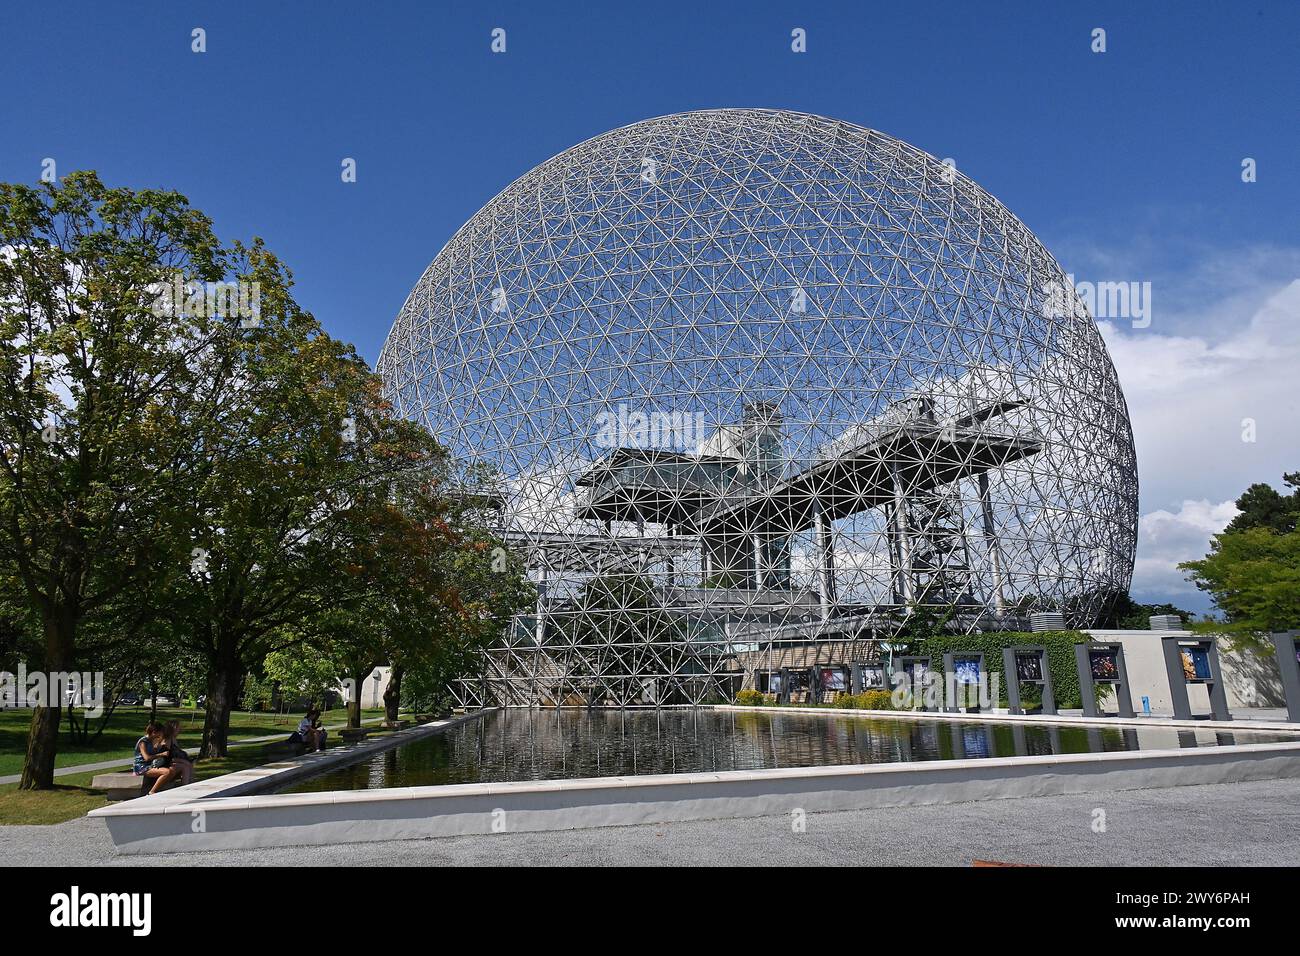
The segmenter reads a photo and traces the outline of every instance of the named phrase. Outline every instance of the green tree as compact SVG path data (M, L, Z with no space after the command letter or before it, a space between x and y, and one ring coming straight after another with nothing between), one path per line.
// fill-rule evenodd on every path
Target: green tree
M1106 629L1144 630L1150 628L1150 617L1160 615L1177 615L1184 625L1190 624L1194 616L1191 612L1182 609L1170 603L1148 604L1137 603L1127 592L1113 592L1103 604L1103 611L1097 626Z
M1235 636L1240 642L1259 650L1265 649L1261 637L1271 632L1293 628L1300 624L1300 529L1282 533L1264 527L1254 527L1236 531L1226 531L1214 537L1210 554L1200 560L1183 563L1179 566L1196 586L1212 595L1216 604L1226 614L1226 620L1209 622L1204 626Z
M360 690L367 676L384 663L393 665L387 709L394 714L400 702L400 684L408 667L435 667L439 659L460 655L465 646L480 647L494 635L528 596L521 566L511 561L488 531L479 496L466 493L449 456L424 433L408 424L388 420L377 423L387 434L359 444L354 453L358 458L395 456L421 462L418 468L399 471L376 462L365 470L377 479L355 486L347 508L339 514L338 534L313 541L320 581L328 583L328 599L304 624L310 641L336 662L354 688L349 708L349 724L360 725Z
M1276 532L1285 533L1295 530L1300 513L1300 472L1285 473L1283 479L1286 486L1292 491L1285 496L1266 483L1254 483L1235 501L1239 512L1224 530L1231 533L1252 528L1267 528Z
M580 646L584 651L568 663L569 673L576 679L590 679L584 692L593 703L611 689L597 685L597 671L602 678L625 678L638 673L678 673L684 665L688 649L682 627L672 613L664 609L663 601L652 578L640 573L610 573L590 579L569 606L557 608L551 615L555 627L564 635L561 644ZM634 698L642 690L624 679L618 680L612 692L619 703ZM598 668L592 666L592 659L600 660Z
M291 275L260 243L242 251L243 274L261 289L260 324L210 353L210 380L231 382L212 411L192 423L199 461L184 511L190 518L189 536L198 557L175 579L165 609L189 648L203 659L207 675L206 708L201 757L226 754L230 716L243 675L260 667L268 655L288 647L309 632L301 624L344 598L339 566L329 559L331 543L352 533L349 515L357 501L402 473L423 470L433 442L417 425L392 419L378 379L350 347L324 334L315 320L300 309L290 294Z
M0 185L0 561L21 585L23 600L39 623L43 644L41 662L46 671L70 671L76 666L78 634L89 619L112 605L128 589L166 579L171 565L174 521L167 494L180 480L191 437L177 424L203 396L198 384L198 357L229 328L223 317L185 315L183 310L159 307L159 293L177 275L218 282L226 275L226 259L205 218L173 191L107 189L92 172L70 174L61 184ZM21 788L52 787L62 702L34 707Z
M317 649L307 644L298 644L288 649L275 651L266 657L263 668L266 678L279 686L281 693L291 699L304 698L311 702L323 701L328 693L337 689L341 676L341 670L338 664Z

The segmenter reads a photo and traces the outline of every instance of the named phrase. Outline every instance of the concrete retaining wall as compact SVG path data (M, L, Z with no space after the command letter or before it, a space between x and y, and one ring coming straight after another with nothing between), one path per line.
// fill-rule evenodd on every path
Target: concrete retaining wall
M1173 708L1168 676L1165 669L1161 639L1173 635L1190 638L1199 636L1187 631L1115 630L1092 629L1087 632L1098 642L1117 642L1123 645L1133 707L1136 713L1142 713L1142 696L1149 698L1153 714L1172 714ZM1228 708L1234 712L1258 708L1278 708L1286 705L1276 661L1270 656L1261 658L1229 651L1223 638L1217 640ZM1192 684L1187 687L1191 710L1194 715L1210 713L1208 691L1204 685ZM1112 693L1104 699L1103 708L1113 711L1116 707Z

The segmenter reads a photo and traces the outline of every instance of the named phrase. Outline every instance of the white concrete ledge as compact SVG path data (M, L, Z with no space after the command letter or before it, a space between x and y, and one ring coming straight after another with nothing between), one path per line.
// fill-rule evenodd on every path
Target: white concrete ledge
M1300 777L1300 742L1171 750L959 760L477 784L258 796L217 796L144 807L103 808L92 813L105 819L118 852L127 854L338 843L615 826L678 821L871 808Z
M237 771L91 811L87 816L146 815L164 813L177 806L191 804L197 800L267 792L339 767L353 764L365 758L447 730L491 713L492 708L459 716L421 724L374 739L272 762L253 768Z

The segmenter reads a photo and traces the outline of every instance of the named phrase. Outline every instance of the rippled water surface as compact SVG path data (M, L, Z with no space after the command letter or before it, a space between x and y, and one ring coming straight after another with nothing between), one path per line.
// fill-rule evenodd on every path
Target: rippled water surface
M1185 748L1300 740L1283 734L1161 728L1120 729L1062 725L990 723L941 720L698 710L630 711L542 711L510 710L496 713L292 786L292 792L419 786L464 783L920 761L927 760Z

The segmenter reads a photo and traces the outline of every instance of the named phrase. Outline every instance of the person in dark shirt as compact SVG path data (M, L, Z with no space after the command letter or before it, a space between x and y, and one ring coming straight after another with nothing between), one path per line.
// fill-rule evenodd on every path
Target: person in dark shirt
M194 765L188 754L178 743L180 724L179 720L170 720L164 726L164 735L170 759L170 765L178 771L179 784L183 786L192 782L194 774Z

